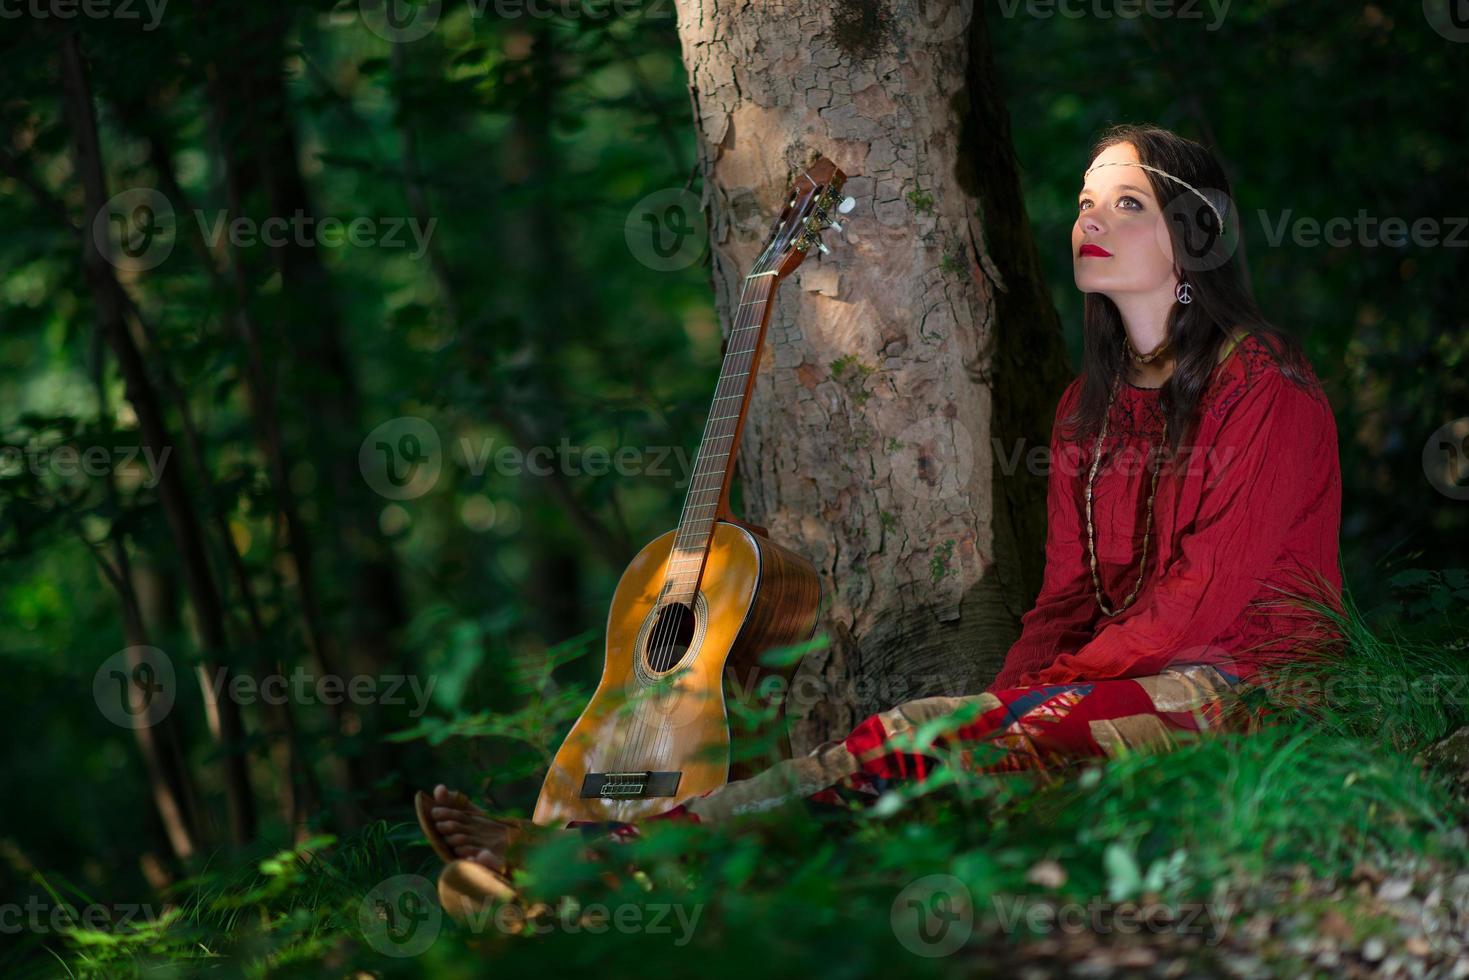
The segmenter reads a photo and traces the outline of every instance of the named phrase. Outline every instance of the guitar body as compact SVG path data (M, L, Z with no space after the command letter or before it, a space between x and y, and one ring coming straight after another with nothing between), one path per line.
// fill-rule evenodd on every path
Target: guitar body
M701 583L692 605L660 603L660 590L668 577L676 531L667 532L642 549L623 573L611 602L603 673L597 689L553 760L532 817L536 824L560 826L572 820L633 822L725 784L730 778L730 738L725 699L727 679L731 693L753 692L772 673L787 680L795 668L770 668L757 663L762 651L808 639L815 629L820 593L818 576L809 562L740 523L715 521Z

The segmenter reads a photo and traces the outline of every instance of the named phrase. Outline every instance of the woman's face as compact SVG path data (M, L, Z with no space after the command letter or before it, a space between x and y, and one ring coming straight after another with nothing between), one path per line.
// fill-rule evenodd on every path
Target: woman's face
M1072 249L1075 283L1081 292L1106 294L1115 300L1123 293L1147 293L1166 290L1171 294L1176 282L1171 252L1171 244L1160 208L1143 169L1133 166L1106 166L1087 174L1078 201L1077 218L1072 230ZM1105 148L1089 165L1118 162L1138 163L1135 147L1127 142ZM1089 253L1099 249L1108 254L1083 254L1084 246Z

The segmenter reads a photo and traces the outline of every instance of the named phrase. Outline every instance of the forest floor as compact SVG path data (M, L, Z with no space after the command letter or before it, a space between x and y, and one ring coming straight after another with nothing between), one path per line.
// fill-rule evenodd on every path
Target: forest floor
M865 975L1075 977L1469 976L1469 805L1458 791L1463 775L1434 768L1447 754L1404 756L1307 729L1283 728L1249 735L1205 737L1167 753L1130 755L1097 763L1049 787L960 782L868 812L815 817L799 804L718 827L665 826L626 842L568 835L532 849L516 880L526 898L465 924L443 915L432 890L439 865L411 822L379 823L341 842L325 836L284 852L235 855L174 886L159 915L126 928L71 929L8 976L475 976L586 968L616 975L697 968L702 977Z
M1352 681L1329 696L1300 701L1257 730L1180 734L1173 746L1126 750L1038 779L974 775L932 730L910 748L941 762L922 783L894 786L872 803L850 808L793 804L713 826L657 821L629 840L574 834L554 835L530 848L513 876L522 900L492 906L474 922L453 921L440 908L434 884L441 867L406 807L341 838L326 833L295 845L221 850L144 899L142 916L58 928L14 926L11 906L0 906L0 926L13 948L0 954L0 976L193 976L514 977L554 971L728 978L901 976L1152 977L1391 976L1469 980L1469 706L1456 693L1468 640L1463 626L1438 615L1462 607L1469 590L1431 592L1425 629L1369 623L1351 609L1346 652L1321 665L1295 664L1242 696L1245 708L1329 679ZM394 736L440 744L452 737L545 731L548 700L540 697L518 717L448 719ZM33 870L55 907L103 904L75 885Z

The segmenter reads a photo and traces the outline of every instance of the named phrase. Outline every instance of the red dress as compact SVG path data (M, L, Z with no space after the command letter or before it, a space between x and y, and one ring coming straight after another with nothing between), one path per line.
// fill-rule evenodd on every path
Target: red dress
M1022 632L988 690L1047 683L1155 675L1179 663L1213 663L1248 679L1264 664L1336 635L1329 623L1292 603L1287 594L1304 594L1340 611L1339 543L1341 483L1336 426L1330 404L1320 390L1305 392L1283 375L1261 340L1251 333L1215 368L1198 408L1200 422L1159 476L1144 581L1134 602L1116 616L1103 615L1095 597L1087 547L1084 491L1096 437L1083 444L1064 440L1060 424L1078 397L1081 379L1071 382L1059 401L1051 444L1053 462L1048 487L1049 521L1043 586L1034 607L1022 617ZM1122 384L1112 408L1093 498L1098 573L1109 608L1116 610L1137 582L1151 472L1144 464L1158 445L1162 423L1159 391Z

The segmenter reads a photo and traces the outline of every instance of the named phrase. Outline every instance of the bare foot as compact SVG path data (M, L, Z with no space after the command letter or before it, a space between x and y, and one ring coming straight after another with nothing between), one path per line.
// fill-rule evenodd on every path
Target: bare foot
M525 822L492 817L474 803L463 793L450 790L440 783L434 790L430 813L434 828L457 858L473 861L496 872L505 873L510 850L527 835Z

